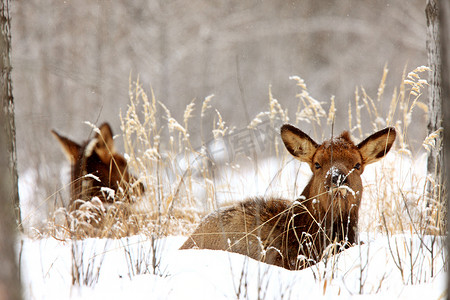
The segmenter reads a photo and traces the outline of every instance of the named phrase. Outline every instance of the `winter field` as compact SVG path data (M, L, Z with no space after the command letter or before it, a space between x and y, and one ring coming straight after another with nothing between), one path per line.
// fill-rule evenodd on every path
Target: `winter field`
M355 92L355 101L348 108L348 127L355 140L360 140L375 130L395 125L399 137L393 149L383 160L367 167L362 175L364 190L359 222L359 244L339 253L329 253L317 264L304 270L292 271L258 262L242 255L220 251L204 250L177 250L204 215L220 207L252 196L281 197L294 200L299 196L311 173L307 165L294 160L285 151L277 133L280 124L289 122L300 127L304 124L311 126L316 142L328 137L336 109L333 98L325 105L309 95L305 83L298 77L291 78L299 88L297 112L292 118L270 94L267 112L258 113L246 129L236 129L226 123L218 111L212 111L214 97L205 98L197 112L194 101L186 108L182 122L173 119L165 106L146 94L139 83L130 83L130 109L121 116L126 157L134 173L146 187L145 195L135 195L136 203L128 204L126 216L107 214L114 208L86 203L83 216L71 214L61 207L50 213L45 226L36 226L36 208L30 204L34 200L26 193L28 184L32 184L32 173L23 179L20 185L24 222L29 228L17 245L25 299L322 299L442 299L446 297L447 254L445 250L445 232L442 222L444 212L437 195L425 195L427 148L437 146L432 134L426 138L418 154L413 153L408 144L408 127L413 117L424 113L424 105L420 100L421 90L427 83L419 77L427 68L421 67L403 75L403 80L392 96L384 96L384 75L377 95L371 99L362 89ZM217 115L212 130L215 139L208 143L202 143L200 147L193 147L192 136L189 132L189 121L195 112L201 116L211 111ZM63 189L44 200L51 201L68 186L66 173ZM165 113L167 124L158 124L156 116ZM96 219L112 218L99 228ZM269 154L262 158L256 154L263 151ZM382 102L388 109L383 113ZM436 191L439 183L433 183Z
M383 236L368 237L364 245L354 247L332 258L327 264L323 263L302 271L291 271L257 262L242 255L220 251L204 250L176 250L185 239L181 237L170 237L156 241L156 255L157 267L153 269L152 242L145 236L135 236L118 240L104 239L92 239L74 242L63 242L53 239L25 240L23 246L23 278L27 299L221 299L319 299L323 298L368 299L445 299L446 291L445 283L446 275L442 269L442 254L432 261L423 248L431 244L429 237L424 240L416 235L404 235L391 236L390 242ZM74 263L82 272L86 285L72 285L71 267ZM442 251L442 239L435 242L436 251ZM431 278L432 264L436 273ZM74 253L78 261L74 262Z

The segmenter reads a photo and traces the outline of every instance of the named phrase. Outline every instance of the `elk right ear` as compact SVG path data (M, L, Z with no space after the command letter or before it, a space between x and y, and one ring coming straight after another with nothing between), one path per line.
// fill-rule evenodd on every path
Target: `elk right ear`
M113 135L110 125L108 123L104 123L98 128L99 130L95 136L97 143L94 150L101 159L103 163L107 164L111 161L112 156L115 152L114 144Z
M306 134L299 129L294 126L286 124L281 127L281 136L284 143L288 151L295 157L299 160L305 162L312 163L312 159L315 152L319 145Z
M79 157L81 146L75 142L65 137L58 134L55 130L50 130L53 135L59 142L62 147L64 153L69 161L73 164L76 162Z

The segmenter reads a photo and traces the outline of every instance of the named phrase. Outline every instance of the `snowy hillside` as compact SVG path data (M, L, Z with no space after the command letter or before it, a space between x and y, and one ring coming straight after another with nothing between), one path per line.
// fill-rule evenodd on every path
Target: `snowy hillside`
M146 237L140 236L118 240L95 239L73 242L60 242L51 238L36 241L26 240L23 245L23 277L26 290L26 299L238 299L318 299L322 298L331 299L340 297L346 299L406 299L440 299L445 293L445 274L442 269L443 256L439 255L432 260L431 254L423 249L431 247L431 237L420 238L415 235L400 235L388 238L381 236L368 238L363 245L354 247L333 257L329 261L301 271L291 271L257 262L242 255L220 251L202 250L176 250L185 239L178 237L171 237L156 241L156 268L152 267L154 257L151 250L151 243ZM85 271L82 275L92 286L72 286L72 264ZM438 238L434 245L436 253L442 251L444 239ZM73 260L72 253L76 253L77 261ZM429 275L434 270L434 277Z

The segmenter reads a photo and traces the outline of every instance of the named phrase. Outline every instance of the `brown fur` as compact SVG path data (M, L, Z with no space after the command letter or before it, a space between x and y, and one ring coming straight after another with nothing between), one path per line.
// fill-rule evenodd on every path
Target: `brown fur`
M198 248L230 251L246 255L254 259L293 270L304 268L319 261L325 249L334 242L347 246L357 242L358 213L363 190L361 176L365 166L380 159L390 150L396 135L394 128L387 128L375 133L357 145L353 143L348 132L343 132L340 136L324 142L319 145L299 129L291 125L286 124L281 127L281 136L288 151L299 160L308 163L312 171L313 175L303 191L301 198L294 201L279 199L250 199L230 207L219 210L205 217L194 232L180 249Z
M79 208L79 203L86 201L90 201L93 197L97 197L103 202L114 202L115 198L108 195L107 192L102 191L103 187L112 189L115 193L122 192L127 196L130 185L134 179L127 169L127 163L124 157L115 151L112 131L109 124L105 123L100 126L98 131L93 138L85 142L81 145L63 136L62 136L52 129L52 133L59 142L64 152L71 163L71 187L70 191L71 200L70 209L75 210ZM144 187L140 183L137 188L142 192ZM95 179L91 175L96 177Z

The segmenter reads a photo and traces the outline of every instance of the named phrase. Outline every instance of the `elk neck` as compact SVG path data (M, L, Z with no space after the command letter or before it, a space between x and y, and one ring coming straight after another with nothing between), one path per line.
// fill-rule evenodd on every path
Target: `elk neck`
M302 204L300 205L294 205L293 210L294 215L298 216L302 219L299 223L312 223L323 229L322 233L325 233L329 240L336 240L341 241L345 240L351 243L355 243L357 230L359 205L362 194L362 191L359 191L354 202L358 204L350 205L344 209L338 209L339 201L345 201L348 199L336 199L337 196L332 193L328 193L325 188L319 193L312 189L313 184L311 179L303 191L300 199L296 200ZM348 197L353 197L353 195L348 195Z

